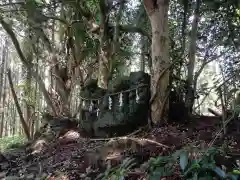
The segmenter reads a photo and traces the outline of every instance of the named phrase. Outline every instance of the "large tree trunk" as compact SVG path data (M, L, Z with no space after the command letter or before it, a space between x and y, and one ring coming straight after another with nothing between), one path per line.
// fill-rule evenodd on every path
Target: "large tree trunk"
M108 38L108 22L107 15L108 9L105 0L100 0L100 46L99 50L100 48L99 56L100 54L99 61L99 69L98 86L104 89L107 89L108 86L109 76L111 72L110 61L110 53L111 49L110 45L111 45Z
M69 74L68 73L69 67L63 67L59 66L59 64L56 55L53 55L52 60L53 64L55 64L53 68L54 75L56 76L55 81L56 79L56 85L55 89L58 94L60 98L61 103L59 107L57 108L58 107L54 108L57 109L58 113L56 114L61 115L71 116L70 115L70 94L72 86L72 80ZM58 97L57 99L56 93L53 92L51 95L53 100L54 98L57 105L59 102Z
M151 23L152 31L152 60L151 95L151 113L153 124L159 122L162 117L163 113L163 109L167 110L168 103L167 96L168 92L169 78L169 70L168 70L170 62L169 58L168 35L168 16L169 0L144 0L144 5Z
M194 84L193 83L194 74L195 62L196 49L197 33L197 29L199 20L200 12L199 14L200 4L200 0L197 0L196 3L192 25L191 35L190 39L189 52L188 73L187 78L187 88L188 86L186 97L186 107L188 111L189 114L191 114L194 103L194 99L195 93L193 89Z

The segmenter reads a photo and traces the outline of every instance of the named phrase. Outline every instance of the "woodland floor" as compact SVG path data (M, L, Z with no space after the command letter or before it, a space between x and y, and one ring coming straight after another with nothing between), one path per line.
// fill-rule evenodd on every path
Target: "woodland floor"
M133 156L139 160L139 164L130 171L127 179L136 180L141 180L146 179L146 176L143 164L151 157L155 157L161 155L168 155L176 150L194 143L194 146L207 146L210 141L214 138L217 131L219 130L213 122L216 120L211 120L211 117L202 117L194 123L186 125L169 125L161 127L155 127L150 132L138 131L124 139L124 137L118 144L102 139L92 139L82 138L80 133L74 131L70 131L63 137L59 138L52 142L47 144L41 140L35 148L39 152L34 155L27 154L25 148L19 148L8 152L4 155L10 160L8 162L0 161L2 172L0 172L0 176L4 176L7 172L10 180L19 179L19 175L24 179L42 179L36 177L48 177L45 179L60 179L64 180L77 179L95 179L96 175L105 170L107 164L115 165L121 163L126 157ZM221 141L217 140L215 144L222 145L225 141L232 152L237 153L240 149L240 135L228 135L221 139ZM129 143L129 141L133 142L138 141L138 145L134 145L134 143ZM176 176L170 179L179 179L177 176L177 168L176 171ZM100 159L103 161L96 161Z

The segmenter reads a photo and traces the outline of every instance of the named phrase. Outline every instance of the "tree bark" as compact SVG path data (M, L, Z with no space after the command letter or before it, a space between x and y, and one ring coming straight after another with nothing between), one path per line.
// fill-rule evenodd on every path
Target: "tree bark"
M141 50L140 65L140 71L146 72L145 71L145 59L147 50L146 46L147 48L146 44L146 40L144 36L141 36L140 45L141 43Z
M197 0L194 12L194 16L192 24L191 37L190 36L189 54L189 62L187 67L188 69L187 82L187 86L186 103L186 107L188 111L189 114L191 114L194 103L194 97L195 92L193 92L193 80L194 76L195 60L196 50L197 36L197 32L198 24L200 17L200 11L199 13L200 7L200 1L202 0Z
M4 76L3 91L2 103L1 108L1 125L5 132L5 135L7 130L8 129L4 128L4 121L6 121L5 117L4 119L5 115L5 110L6 98L6 94L7 90L6 92L7 87L6 82L7 84L6 77L7 76ZM7 64L6 62L4 69L5 69L4 72L6 69ZM1 135L3 135L3 131L2 130Z
M0 104L2 100L3 95L2 92L4 91L3 86L4 82L3 84L5 70L6 58L7 50L8 46L8 42L7 38L5 38L5 42L3 47L2 48L2 56L1 61L2 59L1 63L2 63L0 75ZM0 136L1 138L3 134L4 124L3 119L1 121L0 132ZM1 106L2 112L3 110L4 106L3 108L1 103ZM3 117L3 114L2 115Z
M25 117L26 117L25 119L28 125L30 132L31 130L31 126L32 122L30 122L34 119L31 118L33 113L33 107L34 105L32 103L33 100L31 99L33 98L32 95L32 79L31 70L29 69L27 69L26 82L25 92L24 92L26 100L25 102L26 110L25 108L26 112Z
M5 120L5 126L4 130L5 132L5 136L7 135L7 131L8 131L7 125L6 125L8 120L4 117L8 117L6 115L6 111L5 106L6 108L6 104L7 88L8 90L7 84L7 80L6 71L8 67L9 62L8 53L9 55L8 48L7 46L6 48L5 57L5 61L6 61L4 65L4 75L3 90L2 108L1 116L2 114L1 121L4 122Z
M17 123L16 118L16 112L14 104L12 104L11 109L12 107L11 116L13 125L12 128L12 134L15 135L16 133L16 128L17 126L16 121ZM10 97L10 92L9 95Z
M110 53L111 49L110 45L111 45L108 38L108 18L107 16L108 8L106 4L105 0L100 0L100 5L99 3L100 9L100 50L99 55L100 53L99 64L99 70L98 85L100 88L107 89L108 85L109 77L111 71L110 62Z
M169 0L144 0L144 6L150 20L151 25L152 29L152 50L151 54L152 58L152 63L151 86L151 97L152 95L151 104L151 117L154 124L158 123L161 119L163 115L162 113L164 108L168 109L168 101L167 99L169 80L169 70L168 70L170 62L169 56L168 29L168 18Z

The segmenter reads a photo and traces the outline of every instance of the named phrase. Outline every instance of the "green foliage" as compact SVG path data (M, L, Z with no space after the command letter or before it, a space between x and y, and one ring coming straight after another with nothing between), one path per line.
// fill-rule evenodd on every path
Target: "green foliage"
M156 158L151 158L149 162L149 170L148 179L151 179L156 180L161 178L159 177L172 176L174 173L174 168L173 168L175 163L174 159L169 156L160 156Z
M21 146L28 141L27 140L25 137L26 136L12 136L10 137L6 137L0 138L0 149L3 151L8 149L12 149L17 148Z
M179 158L179 164L181 172L180 176L184 178L185 179L210 179L214 178L229 179L237 179L239 175L240 174L238 169L234 169L233 171L228 173L223 170L219 167L217 167L214 158L217 154L221 154L222 150L218 148L209 148L203 152L198 150L194 151L190 150L181 150L174 153L173 155L165 157L160 157L152 159L150 161L154 162L150 164L150 173L148 177L148 179L160 179L161 177L172 176L174 173L174 168L166 170L166 168L165 168L168 164L168 167L172 167L174 161Z
M220 148L210 148L203 150L189 148L177 151L171 155L167 156L160 156L155 158L151 158L148 162L148 171L147 180L158 180L164 177L169 177L178 175L180 178L192 180L192 179L196 180L205 179L213 179L217 178L224 179L229 179L234 180L240 178L240 164L237 160L237 166L230 172L226 172L222 169L216 165L215 158L216 155L221 155L225 152ZM122 179L126 176L126 172L128 172L135 164L133 159L128 158L120 165L116 167L107 169L104 174L100 174L97 179ZM179 173L175 173L179 170Z

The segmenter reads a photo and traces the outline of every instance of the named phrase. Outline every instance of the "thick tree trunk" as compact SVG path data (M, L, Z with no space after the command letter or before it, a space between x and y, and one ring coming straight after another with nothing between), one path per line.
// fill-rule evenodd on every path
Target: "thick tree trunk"
M168 35L168 16L169 0L144 0L144 5L151 23L152 31L152 66L151 89L151 113L153 124L159 122L163 115L163 109L168 110L168 99L167 95L168 93L169 77L169 73L168 69L170 64L169 59Z
M53 71L55 75L56 84L56 88L55 89L60 97L61 104L59 108L55 108L59 112L56 114L60 115L64 115L62 114L69 116L70 114L70 101L69 101L72 84L72 80L70 76L68 74L69 67L60 67L58 62L57 59L56 55L53 55L52 59L52 63L55 64L53 68ZM56 98L56 97L53 92L52 95L52 99ZM55 100L58 104L59 103L57 99Z
M100 50L99 55L100 53L99 62L99 69L98 86L104 89L107 89L108 86L109 76L111 72L110 61L110 53L111 49L110 45L111 45L108 38L108 24L107 13L108 11L107 6L105 0L100 0Z

